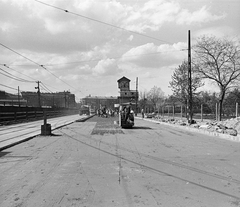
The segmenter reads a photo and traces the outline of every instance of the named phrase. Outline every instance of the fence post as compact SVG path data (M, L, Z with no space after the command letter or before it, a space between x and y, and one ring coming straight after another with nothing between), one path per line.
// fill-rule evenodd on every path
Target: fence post
M203 104L201 104L201 120L203 123Z
M173 120L175 117L175 109L174 111L175 108L173 104Z
M169 109L169 105L168 108L168 119L169 117L169 112L170 114Z
M236 119L238 116L238 103L236 103Z
M183 108L181 104L181 119L182 121L183 113Z
M218 121L218 103L216 103L216 121Z

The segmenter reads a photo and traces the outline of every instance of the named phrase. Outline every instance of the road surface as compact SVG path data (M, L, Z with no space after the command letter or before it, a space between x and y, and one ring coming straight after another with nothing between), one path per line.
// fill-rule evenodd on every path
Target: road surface
M1 150L8 147L33 137L41 134L41 125L43 125L43 120L37 120L39 121L34 121L18 124L9 125L5 126L4 125L0 126L0 150ZM75 122L77 120L84 119L88 116L84 115L80 116L78 114L76 115L64 116L47 119L47 123L52 125L51 126L52 131L53 130L59 127Z
M85 122L77 122L58 129L54 131L54 136L40 136L0 152L0 206L15 207L50 206L65 207L69 206L94 207L110 207L114 206L125 207L145 206L180 207L240 207L240 143L200 134L182 129L140 120L136 120L134 129L122 129L113 123L114 118L106 118L94 117Z

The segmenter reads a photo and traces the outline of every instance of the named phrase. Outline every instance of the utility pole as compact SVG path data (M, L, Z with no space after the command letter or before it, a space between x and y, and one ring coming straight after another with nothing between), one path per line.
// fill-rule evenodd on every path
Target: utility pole
M20 90L18 85L18 104L20 108Z
M188 30L188 123L192 124L192 118L193 114L192 107L193 104L192 99L192 84L191 67L191 41L190 30Z
M39 107L41 107L41 103L40 94L40 85L39 87L40 81L37 81L38 86L34 88L38 90L37 92L38 96L38 103Z
M137 109L138 95L138 76L136 79L136 95L135 99L136 103L136 109L135 114L137 117Z

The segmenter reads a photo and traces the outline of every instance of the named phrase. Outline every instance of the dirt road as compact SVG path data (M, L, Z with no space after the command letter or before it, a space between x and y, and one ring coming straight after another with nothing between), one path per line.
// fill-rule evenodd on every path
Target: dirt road
M96 207L127 206L200 207L233 207L240 206L240 143L228 141L165 126L136 119L136 126L132 129L122 129L113 124L114 119L94 117L86 122L77 122L54 131L54 136L39 136L29 141L0 152L0 206L7 207L40 207L59 206L64 207L69 206Z

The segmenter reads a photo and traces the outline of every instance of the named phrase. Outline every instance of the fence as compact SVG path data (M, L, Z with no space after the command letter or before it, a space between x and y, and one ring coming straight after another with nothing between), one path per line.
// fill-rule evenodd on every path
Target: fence
M159 116L169 118L177 118L175 117L182 118L187 118L188 114L187 106L183 105L164 105L166 106L159 107L155 113ZM219 106L217 102L216 104L211 107L205 104L201 104L200 106L194 106L193 109L193 119L200 119L202 122L204 119L211 120L218 120L218 110ZM231 118L235 118L239 116L240 107L238 103L234 103L230 105L223 104L222 116L222 120L230 119ZM146 113L151 112L146 110Z
M33 120L42 119L44 115L44 113L45 111L48 117L53 117L69 115L78 114L80 110L76 109L58 108L46 108L34 107L30 107L24 106L26 107L5 106L0 106L0 123L2 124L6 124L10 122L24 121L29 120Z

